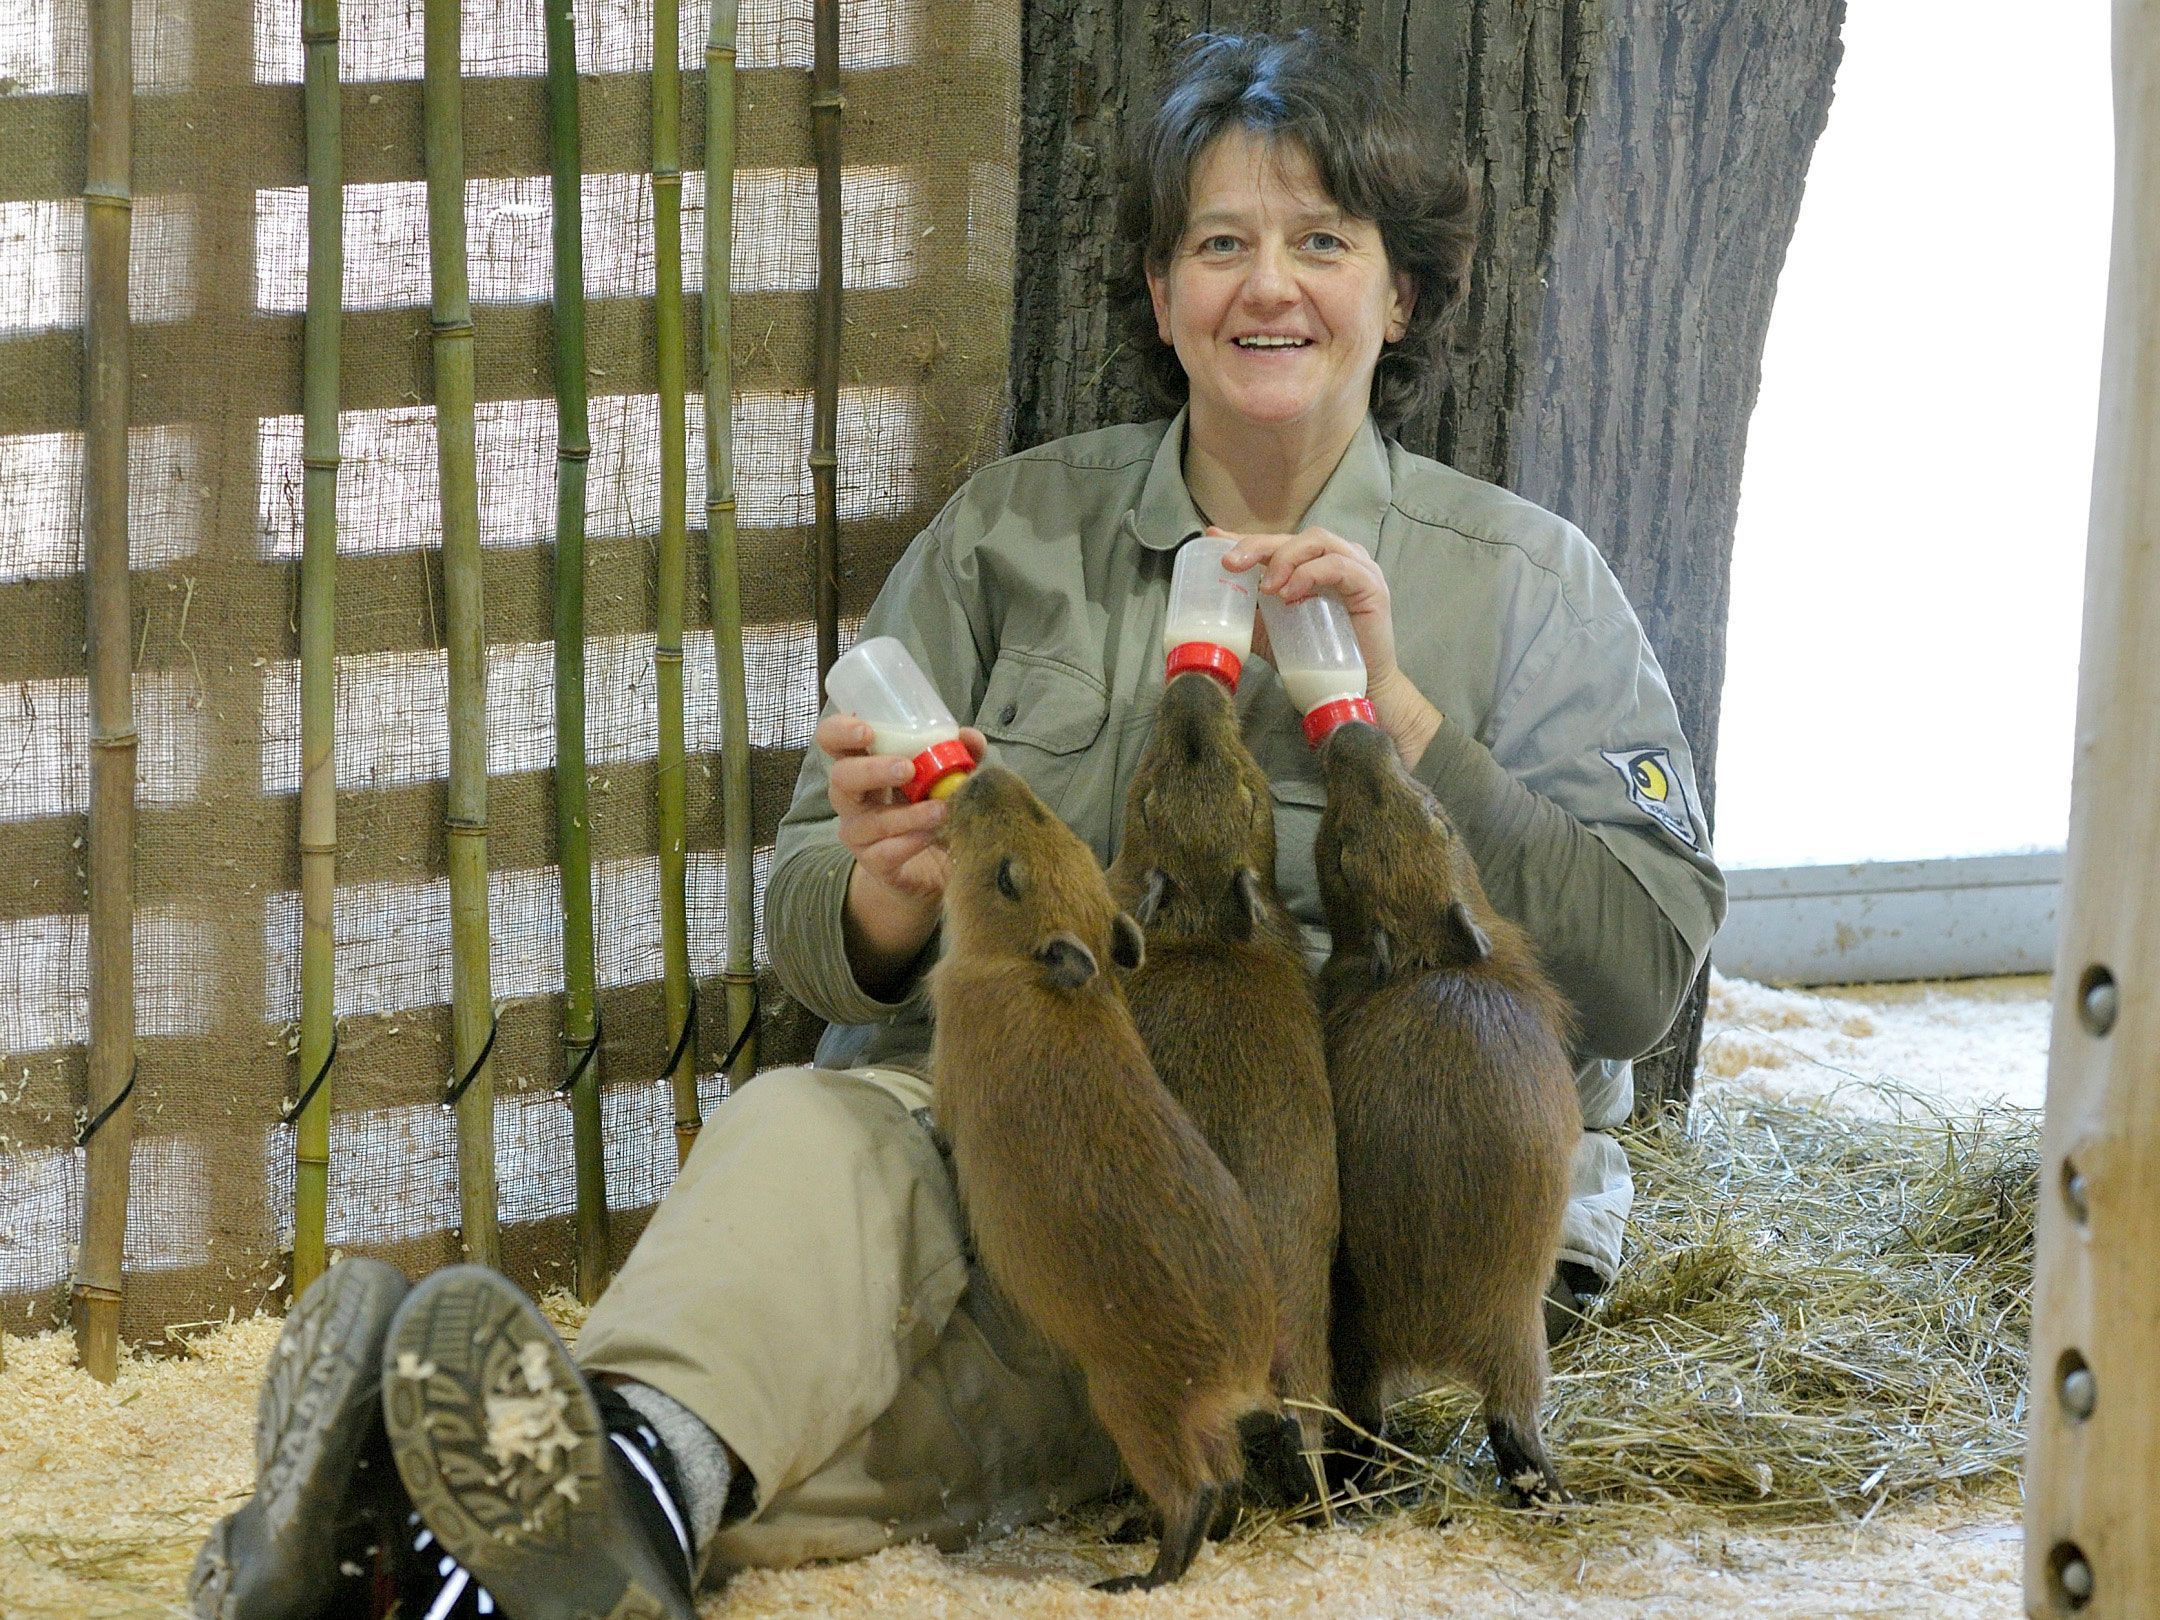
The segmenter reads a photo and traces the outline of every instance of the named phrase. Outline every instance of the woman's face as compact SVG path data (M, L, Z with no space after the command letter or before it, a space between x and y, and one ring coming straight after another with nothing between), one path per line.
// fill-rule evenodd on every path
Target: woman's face
M1408 274L1391 272L1377 224L1347 215L1327 196L1302 145L1232 129L1211 142L1193 165L1188 222L1164 272L1147 276L1160 336L1173 347L1188 378L1192 429L1204 434L1250 427L1294 427L1346 442L1369 407L1372 378L1383 343L1402 337L1414 297Z

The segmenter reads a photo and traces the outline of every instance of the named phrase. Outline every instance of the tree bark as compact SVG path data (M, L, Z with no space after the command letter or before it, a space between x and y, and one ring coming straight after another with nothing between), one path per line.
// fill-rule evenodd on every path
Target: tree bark
M1023 108L1012 410L1015 447L1145 414L1141 393L1117 352L1102 291L1113 260L1116 164L1124 134L1195 29L1317 29L1350 42L1389 73L1428 124L1455 133L1482 199L1481 235L1448 383L1432 410L1403 426L1405 446L1514 489L1581 525L1615 568L1665 669L1696 759L1705 816L1713 816L1716 736L1739 480L1772 301L1841 50L1842 0L1277 0L1193 5L1187 0L1024 0ZM1693 1084L1706 984L1699 980L1670 1033L1637 1067L1638 1113L1684 1108Z

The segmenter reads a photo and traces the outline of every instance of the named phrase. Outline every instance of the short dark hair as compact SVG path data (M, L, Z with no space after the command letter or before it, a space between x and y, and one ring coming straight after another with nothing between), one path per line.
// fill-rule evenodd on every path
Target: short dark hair
M1439 151L1377 69L1308 29L1284 40L1263 34L1200 34L1190 41L1169 86L1127 146L1118 207L1120 258L1109 283L1112 306L1153 406L1173 411L1187 400L1187 379L1174 351L1157 333L1146 273L1165 273L1188 220L1192 167L1209 145L1229 129L1245 128L1271 141L1294 140L1308 156L1329 198L1346 213L1378 224L1391 271L1409 274L1416 298L1405 336L1383 349L1374 376L1372 410L1391 432L1426 403L1440 384L1447 325L1466 296L1477 205L1463 164Z

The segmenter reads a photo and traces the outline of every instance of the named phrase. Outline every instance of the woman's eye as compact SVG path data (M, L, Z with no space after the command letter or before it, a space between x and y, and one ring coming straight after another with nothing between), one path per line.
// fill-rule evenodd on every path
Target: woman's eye
M1204 239L1200 245L1203 252L1214 254L1227 254L1236 251L1239 245L1238 239L1229 235L1217 234Z
M1307 237L1307 246L1315 251L1332 254L1340 251L1347 246L1343 239L1331 232L1316 232Z

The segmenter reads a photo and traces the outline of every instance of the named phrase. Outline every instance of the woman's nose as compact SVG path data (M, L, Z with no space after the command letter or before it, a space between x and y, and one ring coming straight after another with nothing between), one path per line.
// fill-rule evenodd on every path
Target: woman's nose
M1287 248L1279 244L1263 244L1255 252L1241 292L1248 303L1276 306L1295 296L1295 283Z

